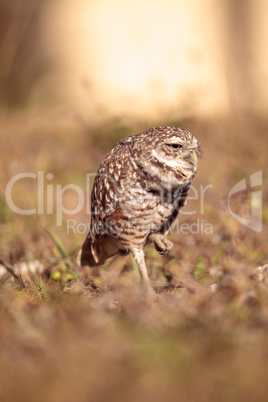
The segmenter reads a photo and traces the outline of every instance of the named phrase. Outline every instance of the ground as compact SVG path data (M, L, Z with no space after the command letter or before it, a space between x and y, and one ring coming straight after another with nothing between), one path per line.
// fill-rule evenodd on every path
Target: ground
M268 207L267 175L268 119L255 115L231 116L211 121L189 119L184 121L130 122L125 119L112 119L97 126L86 124L70 114L40 110L1 112L0 209L1 234L0 265L0 399L4 401L125 401L171 400L190 401L266 401L268 396L267 384L268 376L267 340L268 318L268 267L267 263ZM190 130L200 140L203 155L187 206L170 238L175 246L167 256L161 256L150 246L145 251L149 273L158 296L154 302L144 299L136 266L130 256L111 258L98 273L78 266L76 258L88 228L87 200L81 200L81 207L68 216L66 212L77 207L79 195L87 192L87 174L95 172L101 160L118 140L153 126L174 124ZM258 232L242 225L229 211L250 220L251 191L262 191L262 228ZM6 189L13 176L27 172L32 176L22 177L12 186L12 200L19 209L36 209L34 214L22 215L13 210ZM228 208L228 195L231 189L244 178L248 189L234 194ZM249 187L249 175L262 171L262 184L253 189ZM71 184L76 186L68 189L63 187Z

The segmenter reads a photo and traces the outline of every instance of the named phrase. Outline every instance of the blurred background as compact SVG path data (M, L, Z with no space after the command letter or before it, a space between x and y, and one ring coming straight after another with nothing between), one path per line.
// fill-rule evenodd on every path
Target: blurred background
M113 0L22 0L18 1L0 0L0 322L0 382L0 399L7 401L89 401L93 394L95 401L119 400L173 400L179 394L183 400L226 401L267 400L267 357L265 353L268 323L267 263L268 211L267 159L268 137L268 2L264 0L158 0ZM88 223L90 218L86 203L78 212L68 216L64 211L75 210L79 200L76 192L69 188L63 194L63 223L59 225L57 189L71 184L77 186L86 194L86 174L95 172L106 153L122 138L159 125L176 125L192 132L201 143L203 154L194 184L198 197L191 191L186 211L197 211L192 215L180 214L180 222L199 225L194 233L172 233L174 248L167 256L160 256L151 248L146 249L147 267L154 284L164 283L159 294L159 303L153 306L144 305L142 296L134 289L139 280L130 257L109 260L98 278L88 280L90 272L82 272L75 260L87 232L84 226L68 231L68 219L75 219L76 225ZM244 226L232 217L228 209L228 192L241 180L246 179L247 189L232 196L231 211L250 220L251 194L249 175L262 171L262 216L263 230L259 233ZM36 176L16 182L12 190L13 201L19 208L40 210L30 215L21 215L11 210L6 198L7 185L14 176L27 172ZM208 187L204 203L200 202L200 189ZM256 276L256 267L267 267L262 271ZM209 286L222 290L211 294Z
M1 102L4 107L20 107L32 105L70 107L89 121L98 121L106 116L126 116L138 119L154 119L161 114L175 118L183 116L207 117L224 116L237 111L266 113L268 102L267 20L268 6L266 0L229 0L223 1L204 0L197 3L192 0L187 2L171 0L155 2L127 1L116 0L112 3L106 0L49 1L45 3L23 0L16 6L9 1L1 0L1 63L0 78Z

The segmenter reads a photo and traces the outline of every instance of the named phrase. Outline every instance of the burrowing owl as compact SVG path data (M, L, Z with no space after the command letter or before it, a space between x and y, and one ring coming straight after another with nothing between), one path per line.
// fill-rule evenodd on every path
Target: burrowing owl
M146 244L153 243L159 254L165 254L174 246L166 237L178 214L180 208L185 205L190 186L197 170L197 162L201 154L198 143L194 136L186 130L175 127L161 126L163 127L152 128L140 134L128 137L120 141L108 154L102 162L97 173L93 187L91 198L91 222L90 231L83 245L81 255L81 265L97 266L103 264L107 258L117 254L132 252L137 262L142 280L147 290L152 290L146 267L143 249Z

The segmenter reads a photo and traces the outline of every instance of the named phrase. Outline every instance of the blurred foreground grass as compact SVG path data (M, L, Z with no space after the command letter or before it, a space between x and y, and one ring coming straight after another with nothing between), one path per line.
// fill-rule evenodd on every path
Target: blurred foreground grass
M0 261L0 401L138 401L166 401L170 400L191 401L267 401L268 358L266 349L268 324L267 228L268 219L266 178L267 174L267 137L268 123L265 118L250 116L222 121L156 121L130 125L118 119L104 123L103 127L89 126L75 116L32 111L25 113L3 113L0 117L1 130L0 191ZM76 257L86 233L67 229L68 218L75 218L77 223L86 223L89 219L85 206L75 217L63 215L63 224L56 227L56 186L72 183L86 190L85 174L95 172L102 158L119 139L158 124L175 124L191 130L200 141L204 154L194 185L198 189L210 185L202 205L198 199L189 200L187 210L195 214L181 215L181 221L190 225L197 222L211 225L212 231L208 233L201 229L187 233L174 233L170 236L175 245L169 256L161 257L151 248L146 249L147 265L159 299L154 303L148 303L143 298L135 266L129 257L110 259L100 271L100 277L90 270L81 270L76 263ZM15 174L39 171L52 174L53 178L45 181L44 208L46 212L47 183L53 186L54 210L49 214L23 216L13 213L6 204L5 189L8 182ZM233 219L227 209L228 192L238 182L259 170L263 170L263 229L260 234L247 229ZM21 208L36 208L38 199L36 181L31 179L14 185L14 199ZM249 217L250 190L234 198L232 208L236 213ZM65 208L74 209L77 201L73 192L66 192L64 202Z

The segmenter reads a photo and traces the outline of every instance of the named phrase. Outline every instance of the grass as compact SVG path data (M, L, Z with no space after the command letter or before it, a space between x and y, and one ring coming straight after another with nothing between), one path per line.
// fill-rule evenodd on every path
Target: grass
M144 300L136 267L130 256L111 259L100 270L100 277L94 271L79 268L75 259L86 234L72 230L67 233L68 219L74 218L80 224L88 222L86 206L77 214L67 216L63 214L63 226L56 226L56 186L74 183L86 190L85 174L96 171L100 160L116 141L127 133L127 126L116 120L105 123L103 127L85 127L71 116L45 115L45 111L2 113L0 120L1 127L0 192L0 346L0 401L119 401L177 400L184 401L267 401L268 358L266 352L268 321L267 225L267 205L268 195L266 183L267 157L267 122L264 118L248 115L238 120L208 121L190 120L183 125L195 134L200 141L204 153L194 185L199 192L201 186L213 185L205 193L203 205L199 199L189 200L186 211L197 213L180 216L180 222L193 229L197 221L210 224L213 230L208 233L199 226L197 233L172 233L170 237L175 244L168 256L161 256L151 247L146 248L146 259L151 278L158 294L158 300L153 303ZM44 209L47 210L48 185L52 185L54 206L53 214L21 216L11 211L5 200L5 188L11 177L20 172L38 172L53 173L53 178L44 182ZM229 190L238 182L259 170L263 170L263 231L257 233L243 226L233 219L228 211L227 202ZM38 206L37 180L29 179L17 183L14 187L14 200L18 206L30 209ZM238 215L249 216L250 192L234 195L231 206ZM132 134L154 125L174 123L174 121L139 123L128 132ZM64 197L65 208L74 209L78 199L70 190Z

